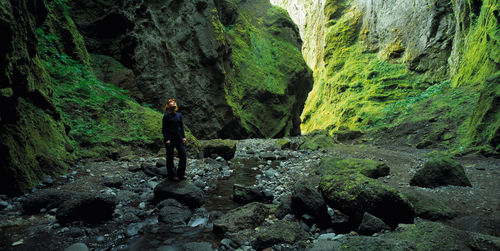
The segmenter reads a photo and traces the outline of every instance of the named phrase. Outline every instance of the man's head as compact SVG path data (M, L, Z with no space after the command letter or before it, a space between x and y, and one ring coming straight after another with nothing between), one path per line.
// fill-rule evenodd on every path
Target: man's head
M174 98L170 98L165 106L165 110L168 111L178 111L178 108L176 102Z

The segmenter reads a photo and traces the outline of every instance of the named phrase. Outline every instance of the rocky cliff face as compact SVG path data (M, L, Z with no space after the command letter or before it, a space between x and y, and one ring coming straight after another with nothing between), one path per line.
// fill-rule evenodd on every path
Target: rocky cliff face
M38 56L38 43L36 30L45 21L48 11L45 1L19 1L1 1L0 6L0 25L2 32L0 40L0 94L0 140L0 194L19 194L34 186L43 175L60 172L71 164L74 158L65 126L62 122L60 113L55 108L52 98L53 94L51 82Z
M328 0L324 3L309 0L303 1L282 1L273 1L288 10L301 29L304 46L318 40L318 34L310 33L310 29L316 30L317 21L309 21L311 17L324 16L324 47L317 46L314 54L304 53L308 62L318 62L315 58L322 57L323 63L313 64L315 84L307 100L302 116L302 132L309 132L315 129L326 129L332 132L345 128L366 130L379 129L407 137L406 143L423 146L435 144L445 146L452 144L459 149L465 146L482 145L486 142L495 142L498 122L496 107L496 91L492 90L499 67L498 58L498 1L430 1L426 0L410 1L375 1L371 0L349 1ZM417 123L427 124L424 134L416 134ZM480 95L489 99L476 105ZM492 143L493 149L498 147L498 143Z
M284 134L296 134L299 130L297 117L292 124L292 117L279 118L288 122L270 125L278 131L263 131L249 124L245 117L231 100L231 93L226 89L234 83L234 77L239 74L233 70L232 56L236 47L231 46L226 34L229 26L233 26L237 16L243 11L238 1L174 1L72 1L72 15L85 38L87 46L90 52L111 57L133 71L134 75L125 87L131 91L133 96L160 109L168 98L175 97L185 117L186 122L192 129L194 134L204 138L225 137L239 138L249 136L277 136L277 132ZM301 98L296 98L296 101L287 103L285 110L299 111ZM296 78L296 82L301 81L307 83L311 80ZM287 81L282 85L294 85L293 81ZM261 96L261 93L250 93L250 96ZM262 82L266 80L255 78L254 81ZM255 6L264 4L256 1ZM307 90L299 95L306 96Z

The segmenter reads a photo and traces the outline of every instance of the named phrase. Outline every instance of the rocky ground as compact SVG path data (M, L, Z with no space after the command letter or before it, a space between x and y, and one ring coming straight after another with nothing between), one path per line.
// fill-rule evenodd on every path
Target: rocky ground
M400 147L359 144L336 144L332 148L315 150L297 150L294 144L283 149L272 139L250 139L238 141L234 159L228 160L218 156L188 160L187 180L176 183L165 181L164 157L156 155L129 156L117 161L95 162L80 162L70 173L57 177L46 177L32 193L16 198L0 197L0 250L62 250L71 246L71 250L211 250L251 250L258 249L287 250L342 250L348 247L357 250L375 249L406 250L466 249L487 250L500 249L500 188L498 182L500 175L500 160L475 156L467 156L459 158L472 187L448 186L429 188L410 186L410 180L427 159L428 150ZM286 201L297 201L297 194L306 194L304 201L320 193L315 189L321 177L314 171L324 157L369 159L384 162L390 169L389 175L377 178L377 182L395 188L409 198L416 209L415 224L400 224L396 229L382 226L374 232L370 230L377 222L384 225L377 217L363 216L363 228L350 229L342 227L347 217L334 208L325 207L334 224L323 225L316 220L317 212L301 212L288 208ZM180 191L174 194L160 192L160 186L165 192ZM230 199L233 193L239 204ZM301 138L294 138L292 142L299 142Z

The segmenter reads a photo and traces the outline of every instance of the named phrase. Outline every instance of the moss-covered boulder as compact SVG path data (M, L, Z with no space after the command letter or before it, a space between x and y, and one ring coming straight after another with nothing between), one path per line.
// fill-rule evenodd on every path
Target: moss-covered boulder
M276 6L272 6L268 0L253 0L249 1L239 1L237 9L238 14L234 23L226 27L229 44L232 49L232 55L234 66L234 81L229 82L226 86L226 97L233 110L234 115L238 118L247 134L254 137L279 137L300 134L300 120L299 116L308 93L312 86L312 72L307 66L300 51L301 41L298 30L286 11Z
M434 222L423 221L415 224L403 225L394 232L379 235L375 237L361 236L349 236L337 240L311 245L309 250L326 250L324 249L318 249L322 246L331 248L329 250L367 250L371 251L382 250L389 250L393 251L406 250L496 250L500 249L500 238L498 237L463 231L447 226L443 224Z
M303 150L312 150L327 149L333 147L336 142L335 139L328 135L329 134L325 131L316 131L314 132L309 134L305 136L302 143L299 148Z
M441 201L421 191L415 190L409 190L402 192L405 196L412 204L415 210L415 213L418 217L431 220L444 220L453 218L458 214Z
M408 223L413 222L414 210L411 204L407 199L394 189L384 185L364 175L362 170L366 168L362 161L349 159L347 160L340 160L333 158L327 158L321 160L318 170L323 174L319 185L319 189L328 205L341 211L351 217L353 227L357 228L364 212L368 212L378 217L394 229L398 223ZM373 170L368 167L367 170Z
M295 244L296 242L303 241L307 240L307 234L300 226L298 222L292 221L279 220L268 226L263 226L256 231L255 236L252 242L252 247L258 250L260 250L271 247L276 244Z
M269 213L269 208L265 204L257 202L253 202L246 205L232 210L228 212L215 221L213 230L217 234L221 236L232 237L233 240L237 240L248 241L254 232L254 229L262 224Z
M414 186L427 187L434 187L450 185L461 186L471 186L471 184L465 173L464 169L459 162L454 159L450 156L442 154L435 154L426 162L422 168L417 171L410 181L410 185Z
M201 149L203 153L204 157L209 157L213 154L220 156L227 160L234 158L234 157L236 150L236 141L227 139L215 139L213 140L202 140L201 143Z

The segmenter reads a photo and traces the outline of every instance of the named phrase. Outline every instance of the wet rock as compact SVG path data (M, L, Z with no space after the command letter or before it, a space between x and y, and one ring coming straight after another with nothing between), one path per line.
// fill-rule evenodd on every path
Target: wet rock
M183 250L186 251L212 251L214 250L208 242L190 242L192 243L187 243L183 246Z
M326 226L330 225L330 217L328 213L326 204L322 196L311 181L305 179L301 179L294 184L292 195L292 210L296 215L309 214L313 217L314 222L322 226Z
M263 189L251 186L245 186L238 184L234 184L233 187L233 193L232 197L233 201L238 202L236 203L244 204L252 202L270 202L274 199L273 198L272 194L270 194L266 193Z
M162 207L158 219L160 221L174 226L177 225L185 225L188 221L191 216L191 212L188 207L184 206L176 200L172 199L168 199L161 202Z
M357 232L360 234L365 235L371 236L372 234L380 232L384 230L390 230L390 227L386 224L380 219L370 214L365 212L363 216L362 220Z
M402 192L409 200L412 204L415 210L416 216L426 219L433 220L443 220L450 219L456 217L457 213L442 202L420 191L411 190L411 191Z
M187 181L177 181L179 182L165 180L157 186L154 190L154 201L160 201L171 198L176 200L186 205L191 208L197 208L204 204L205 200L203 190L191 183Z
M458 161L449 156L441 154L434 154L424 165L421 169L419 169L410 181L410 185L414 186L427 187L434 187L450 185L461 186L471 186L471 184L465 173L464 169Z
M210 218L210 215L206 209L204 208L199 208L197 209L196 209L188 223L188 226L193 227L202 226L207 226Z
M64 249L64 251L87 251L90 249L83 243L76 243Z
M319 240L309 245L306 250L309 251L327 251L338 250L340 245L339 244L338 242L330 240L320 239Z
M102 178L102 182L105 186L110 187L119 188L121 187L123 183L123 179L121 177L117 176L106 176Z
M77 198L73 198L68 201L64 203L58 208L56 216L57 220L61 223L67 223L75 221L82 221L88 223L98 223L107 220L111 219L115 208L116 204L115 200L111 197L107 196L95 196L91 194L87 194L81 196Z
M37 213L43 208L50 209L59 207L64 202L76 197L80 196L81 194L77 192L67 190L47 189L43 189L29 195L22 203L23 212L26 214L32 214Z
M286 196L282 197L280 203L277 208L275 212L275 214L276 218L281 219L287 215L293 212L292 207L292 198L289 194L289 196Z
M270 225L266 226L259 229L255 234L255 238L252 242L252 246L258 250L268 247L272 247L273 245L281 243L285 243L292 244L307 238L307 233L303 231L297 222L293 222L289 221L280 220Z
M257 202L253 202L246 205L229 211L229 212L222 216L214 222L214 232L222 236L229 234L229 235L236 234L244 230L249 230L253 231L255 227L256 227L263 223L269 212L268 208L265 204Z
M414 210L410 202L402 196L394 189L384 185L362 174L363 167L352 166L350 161L339 160L334 158L326 158L321 161L319 169L325 171L321 179L319 189L325 200L330 207L338 209L348 215L355 230L361 221L364 212L368 212L380 218L394 229L400 223L409 223L413 222L414 214Z
M217 139L213 139L215 140L204 140L200 141L202 145L202 150L205 158L209 157L213 154L215 154L222 157L227 160L234 158L234 157L236 150L236 142L237 141L225 139L227 140Z

